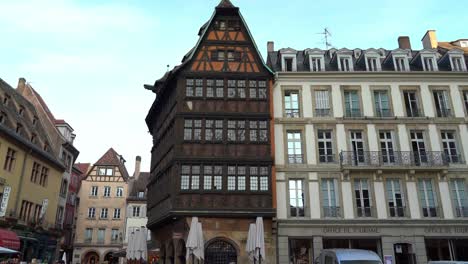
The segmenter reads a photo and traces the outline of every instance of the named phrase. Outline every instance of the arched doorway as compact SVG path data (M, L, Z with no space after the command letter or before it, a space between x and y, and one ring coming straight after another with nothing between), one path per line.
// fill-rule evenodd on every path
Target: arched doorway
M82 263L89 264L98 264L100 263L99 259L99 255L95 252L93 251L89 251L91 252L86 253L83 259Z
M118 263L118 257L113 257L113 252L108 252L104 257L104 261L106 261L110 264Z
M237 252L235 247L230 243L224 240L216 239L211 242L206 246L205 251L205 264L237 264Z

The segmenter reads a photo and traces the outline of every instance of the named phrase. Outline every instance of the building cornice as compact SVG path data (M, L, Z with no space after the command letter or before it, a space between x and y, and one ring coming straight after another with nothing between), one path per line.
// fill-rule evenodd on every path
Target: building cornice
M331 81L336 82L337 80L344 81L376 81L387 81L391 79L398 81L435 81L468 82L468 72L398 72L392 71L370 72L361 72L357 71L351 72L328 72L277 72L275 75L275 82L282 81Z

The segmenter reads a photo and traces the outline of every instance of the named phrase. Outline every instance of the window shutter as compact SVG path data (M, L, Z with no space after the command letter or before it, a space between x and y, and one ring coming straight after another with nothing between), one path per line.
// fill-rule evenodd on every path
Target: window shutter
M141 206L141 217L145 218L146 216L146 205L142 205L144 206Z
M132 207L129 205L128 204L127 209L126 215L129 217L133 216L132 215L132 210L131 212Z

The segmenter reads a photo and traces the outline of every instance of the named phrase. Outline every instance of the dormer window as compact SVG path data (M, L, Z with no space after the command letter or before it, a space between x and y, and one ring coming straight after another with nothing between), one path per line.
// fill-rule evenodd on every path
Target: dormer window
M2 111L0 114L0 124L3 124L5 122L6 118L6 113Z
M138 194L138 198L144 198L144 191L139 191Z
M45 152L49 152L50 150L50 145L46 142L44 145L43 151L44 150Z
M437 62L436 64L436 59L435 55L421 55L421 59L424 71L438 71Z
M22 106L20 106L18 112L18 113L20 116L24 116L24 114L25 108Z
M38 119L36 116L34 116L32 122L33 127L35 127L37 123Z
M285 72L296 72L297 70L297 51L291 48L287 48L285 49L281 49L280 51L282 71Z
M467 71L465 62L463 56L450 55L450 63L452 71Z
M23 129L23 125L19 123L17 123L16 129L16 133L19 134L21 134Z
M347 72L349 71L353 71L353 68L352 59L351 55L338 55L338 67L339 71L343 71Z
M366 58L365 64L366 62L366 67L367 71L381 71L381 66L379 57L375 56L367 56L366 54L365 58Z
M310 55L309 58L310 65L310 69L312 72L325 71L324 56L322 55L314 56Z
M406 56L393 56L394 64L395 71L408 71L410 70L408 60Z
M6 94L5 93L5 97L3 99L3 103L4 105L8 105L10 99L10 95Z

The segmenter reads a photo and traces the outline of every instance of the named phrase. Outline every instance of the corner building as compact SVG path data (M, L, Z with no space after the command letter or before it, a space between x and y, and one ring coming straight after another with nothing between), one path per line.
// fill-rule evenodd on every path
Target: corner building
M355 248L373 250L382 257L391 255L395 264L426 263L430 260L468 260L467 196L468 168L466 161L468 157L468 76L466 65L468 43L463 41L437 42L434 30L423 36L423 50L412 50L408 36L399 38L399 48L393 50L377 49L316 49L296 50L289 48L275 50L272 42L268 46L268 65L277 72L277 79L273 88L275 128L275 142L279 263L312 263L323 248Z
M216 8L212 17L201 27L197 44L183 59L181 64L168 72L152 86L145 86L157 95L146 119L149 130L153 137L153 142L150 178L148 185L148 226L152 232L153 239L159 243L164 263L185 263L185 244L192 216L197 216L202 224L205 243L205 263L248 263L245 249L249 226L258 215L264 218L267 263L276 263L275 243L272 234L272 218L275 214L272 189L273 169L270 90L273 74L264 63L246 24L239 11L230 1L223 0Z

